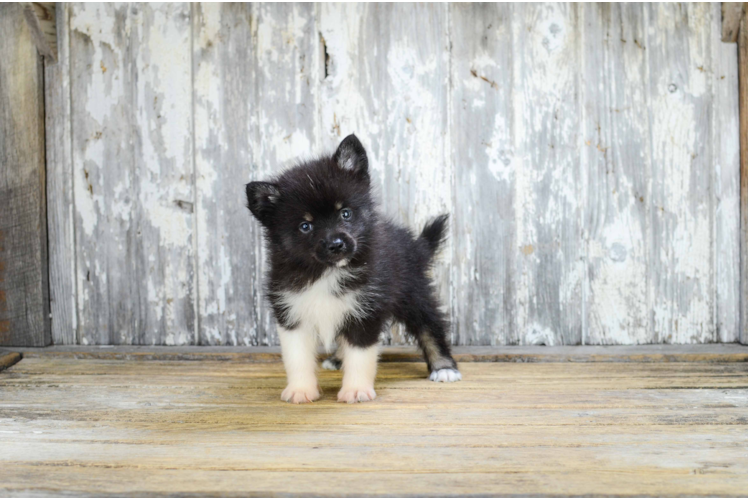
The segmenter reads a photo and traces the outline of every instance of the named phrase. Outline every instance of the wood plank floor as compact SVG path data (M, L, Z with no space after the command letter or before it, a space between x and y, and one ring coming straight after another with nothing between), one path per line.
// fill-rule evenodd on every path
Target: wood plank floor
M278 400L285 381L281 364L210 361L156 361L51 357L28 357L0 374L0 495L242 495L321 495L325 496L422 495L570 495L743 496L748 494L748 363L462 363L464 382L448 385L428 382L423 363L381 363L377 384L377 401L349 406L333 401L342 377L336 372L321 372L323 399L311 405L293 406Z

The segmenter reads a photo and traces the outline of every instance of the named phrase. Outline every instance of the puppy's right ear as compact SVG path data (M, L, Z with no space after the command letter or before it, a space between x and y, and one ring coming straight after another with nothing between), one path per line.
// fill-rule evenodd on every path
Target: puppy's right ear
M252 182L246 185L247 205L252 214L261 222L267 220L268 216L272 214L276 207L280 197L280 192L275 184L264 182Z
M350 171L368 178L368 158L365 149L359 140L353 133L343 139L333 156L333 160L341 169Z

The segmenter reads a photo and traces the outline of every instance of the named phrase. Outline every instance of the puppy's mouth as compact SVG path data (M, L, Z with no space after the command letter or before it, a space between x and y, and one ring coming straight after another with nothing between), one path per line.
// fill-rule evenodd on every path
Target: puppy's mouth
M320 255L319 253L315 253L314 257L321 263L333 267L343 267L347 266L350 262L353 256L353 252L335 255Z

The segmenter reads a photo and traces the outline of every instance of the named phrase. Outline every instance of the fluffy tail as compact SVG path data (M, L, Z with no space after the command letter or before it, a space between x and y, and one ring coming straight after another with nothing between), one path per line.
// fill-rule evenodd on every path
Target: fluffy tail
M418 242L423 244L427 249L431 258L436 253L440 246L446 239L446 232L448 225L449 214L442 214L427 223L418 239Z

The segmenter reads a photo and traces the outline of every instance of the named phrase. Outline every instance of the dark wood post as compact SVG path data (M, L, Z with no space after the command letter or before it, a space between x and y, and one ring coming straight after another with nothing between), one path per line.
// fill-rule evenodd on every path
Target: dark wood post
M51 343L49 322L47 236L46 218L43 63L26 21L21 3L0 4L0 346L43 346Z

